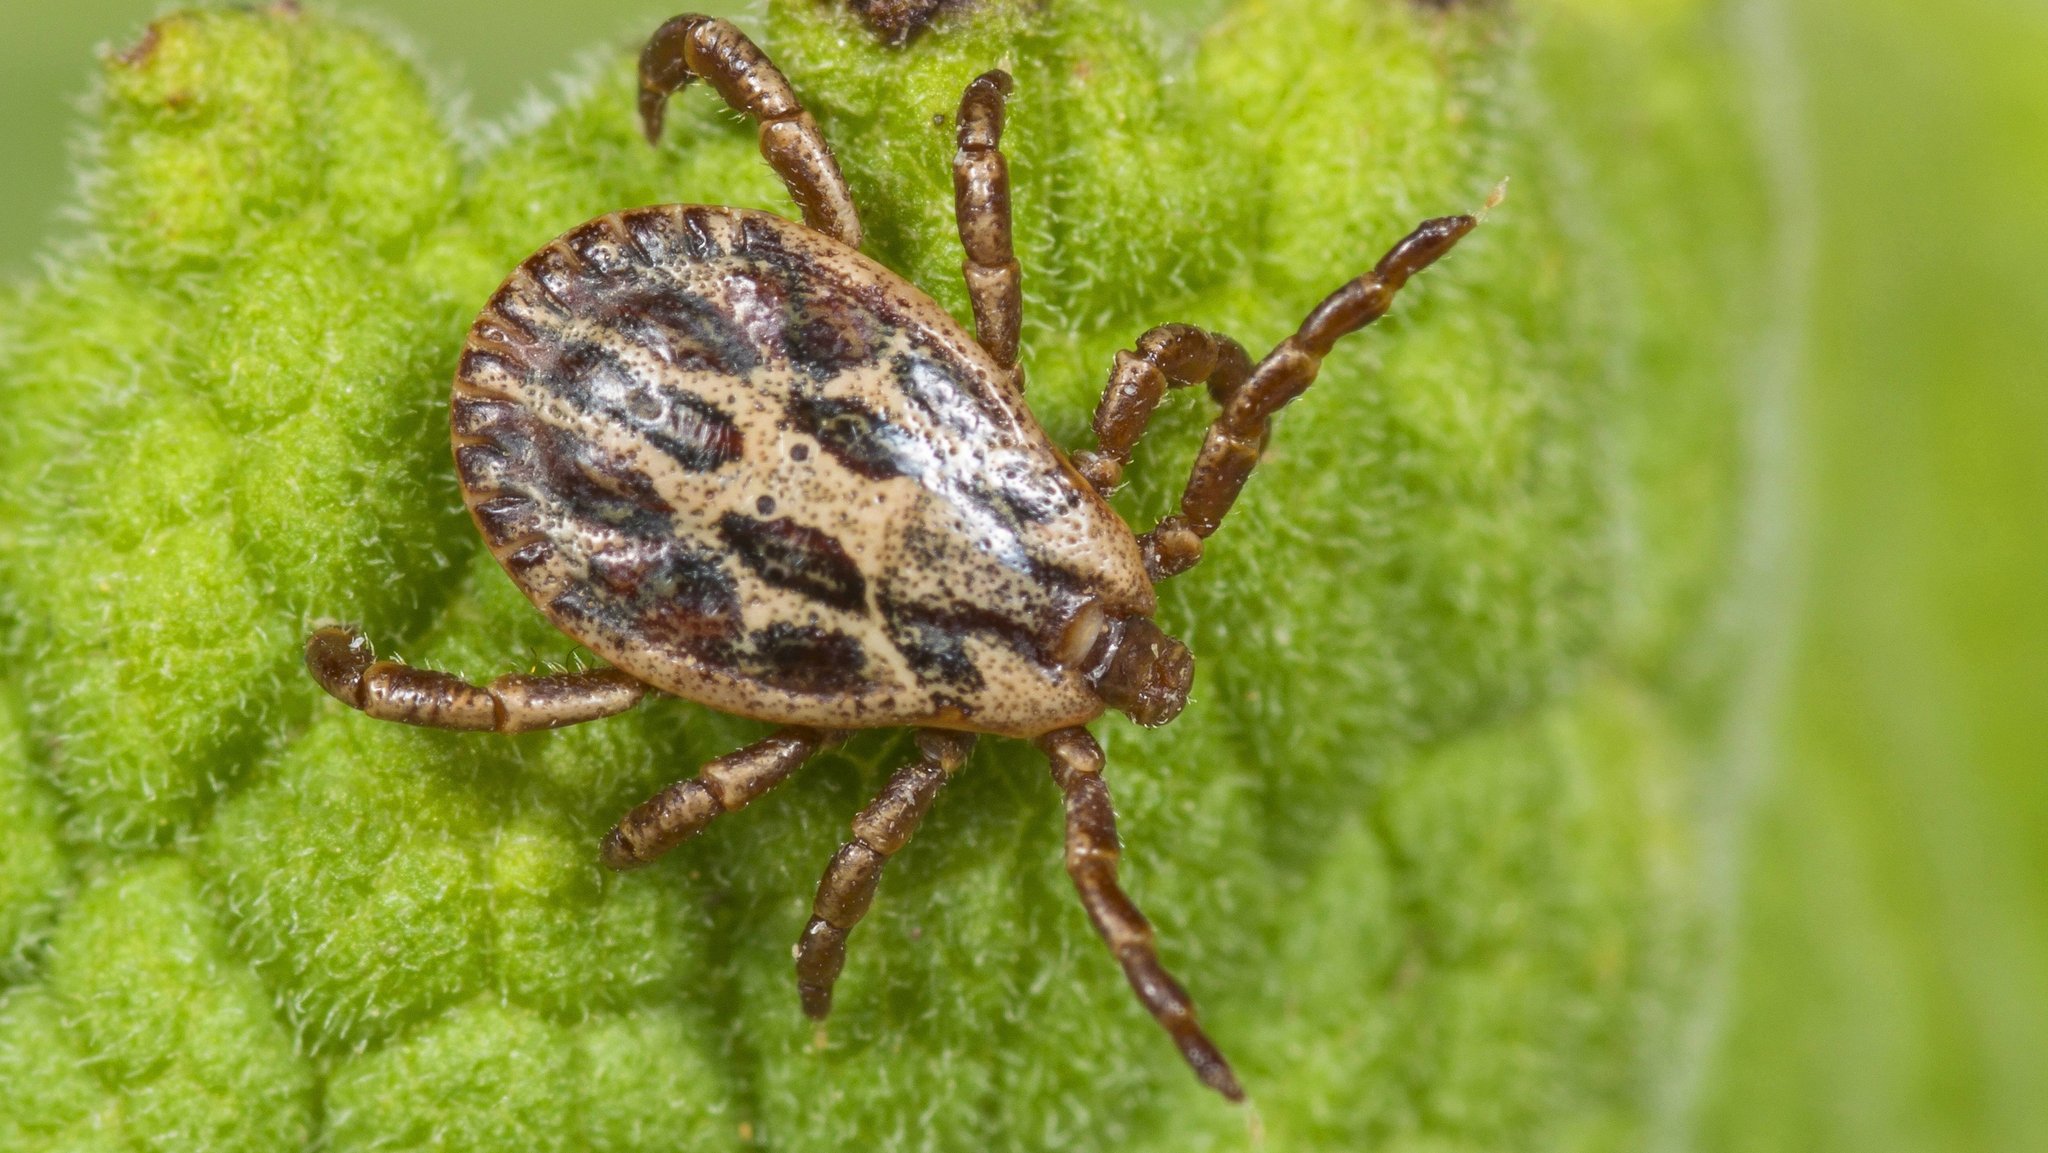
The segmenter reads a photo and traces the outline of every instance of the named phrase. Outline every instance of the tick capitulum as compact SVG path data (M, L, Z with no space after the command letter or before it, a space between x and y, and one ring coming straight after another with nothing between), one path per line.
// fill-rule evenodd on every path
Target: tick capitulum
M1154 584L1193 567L1259 460L1274 413L1309 387L1335 341L1382 316L1405 281L1443 255L1477 223L1470 215L1429 220L1315 308L1298 329L1255 365L1235 340L1182 324L1156 327L1119 355L1093 421L1096 446L1070 458L1048 440L1023 403L1019 368L1020 268L1012 250L1008 174L999 146L1010 77L994 70L968 85L957 116L956 211L976 327L971 335L917 288L861 253L858 213L829 145L774 65L731 23L688 14L663 24L641 54L639 114L650 142L658 140L668 96L699 76L759 124L760 149L803 210L805 224L736 208L672 204L609 214L573 229L526 259L492 297L471 328L453 385L451 432L463 496L491 551L540 612L613 667L558 675L507 675L484 685L374 657L367 641L350 627L321 628L307 641L307 665L330 694L375 718L450 729L516 732L582 723L629 710L652 690L782 726L635 807L603 841L603 861L620 870L643 865L764 794L853 728L915 726L918 758L891 777L827 867L797 951L796 977L805 1013L825 1017L850 934L869 906L886 861L902 848L981 734L1034 740L1066 800L1066 865L1088 915L1139 995L1204 1083L1235 1101L1241 1086L1156 954L1151 926L1118 886L1119 841L1100 748L1084 726L1112 707L1149 726L1170 722L1188 701L1193 656L1154 623ZM1200 382L1218 407L1176 512L1139 536L1105 503L1167 390Z

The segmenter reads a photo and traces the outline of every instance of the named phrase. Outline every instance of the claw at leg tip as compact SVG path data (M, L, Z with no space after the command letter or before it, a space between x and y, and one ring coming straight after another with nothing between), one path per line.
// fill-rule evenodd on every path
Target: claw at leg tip
M640 102L640 119L643 136L650 146L658 146L664 126L664 116L663 97L643 90Z
M318 683L332 696L353 708L363 708L360 693L362 677L375 660L374 653L366 637L350 626L326 626L315 630L307 639L305 654L306 665Z
M600 861L608 868L616 872L623 872L633 870L645 862L638 861L616 827L602 841L600 849Z
M806 1017L818 1022L823 1029L822 1023L829 1015L831 1007L831 994L829 990L806 984L799 983L799 992L802 1009Z

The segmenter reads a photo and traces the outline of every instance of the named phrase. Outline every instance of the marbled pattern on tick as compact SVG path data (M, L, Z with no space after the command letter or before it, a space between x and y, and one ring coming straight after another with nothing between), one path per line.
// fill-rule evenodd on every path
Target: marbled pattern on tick
M1109 617L1150 615L1154 598L1134 537L1036 426L1008 374L948 315L893 273L831 238L768 214L729 208L665 205L599 217L542 249L512 274L474 323L456 381L451 423L464 495L490 546L538 608L606 660L663 691L762 720L833 727L925 725L1029 737L1093 719L1104 705L1061 646L1074 615L1092 598Z

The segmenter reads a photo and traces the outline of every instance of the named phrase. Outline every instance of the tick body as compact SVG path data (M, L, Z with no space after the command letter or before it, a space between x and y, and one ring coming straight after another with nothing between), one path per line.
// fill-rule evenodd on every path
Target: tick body
M893 273L831 238L770 214L727 208L667 205L603 217L567 234L524 263L477 320L457 376L451 416L462 488L488 544L543 613L610 663L654 688L757 719L830 728L925 725L1028 737L1094 719L1103 707L1080 665L1110 619L1150 616L1154 599L1134 537L1036 427L1007 373L949 315Z
M1169 722L1187 702L1193 657L1154 623L1154 584L1193 566L1258 461L1273 413L1307 388L1334 341L1385 313L1399 287L1476 225L1469 216L1430 220L1312 311L1299 330L1256 365L1233 340L1180 324L1154 328L1118 357L1094 421L1096 447L1070 458L1048 440L1025 406L1017 367L1021 272L1011 249L1007 168L999 148L1008 76L993 71L968 86L957 121L956 207L977 331L969 333L926 295L859 251L859 216L827 143L774 65L730 23L692 14L665 23L642 52L640 116L653 142L668 95L699 76L760 124L761 149L804 211L805 223L737 208L677 204L612 213L570 230L519 265L472 326L454 381L450 428L463 496L491 552L542 613L612 667L555 676L504 676L486 686L376 658L359 632L329 626L308 639L308 668L334 697L381 720L507 733L598 720L659 691L781 726L763 741L715 760L627 814L604 840L602 856L615 869L640 866L763 794L854 728L915 726L919 758L892 776L828 866L797 951L797 983L805 1012L824 1017L850 934L873 899L885 861L903 846L980 734L1034 740L1066 798L1066 865L1088 914L1140 996L1203 1082L1235 1101L1243 1090L1154 951L1151 927L1117 886L1118 843L1101 751L1084 726L1112 707L1149 726ZM1105 502L1167 389L1198 382L1219 407L1176 513L1139 536Z

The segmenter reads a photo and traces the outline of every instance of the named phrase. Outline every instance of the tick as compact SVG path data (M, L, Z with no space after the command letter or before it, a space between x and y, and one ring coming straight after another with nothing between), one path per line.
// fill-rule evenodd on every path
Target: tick
M1155 584L1192 568L1261 457L1273 414L1308 388L1335 341L1384 315L1398 290L1477 225L1472 215L1430 219L1316 307L1295 332L1255 365L1235 340L1182 324L1156 326L1118 357L1093 419L1096 447L1069 457L1051 443L1025 406L1018 362L1021 298L1001 137L1009 76L993 70L969 84L959 106L953 175L973 334L907 281L863 254L857 210L830 147L775 65L730 22L687 14L662 25L641 54L639 114L650 144L659 140L667 98L699 76L759 124L760 150L803 211L804 224L732 207L669 205L610 213L571 230L533 254L497 290L471 327L452 388L451 436L463 497L491 552L541 613L612 667L564 674L501 676L486 686L376 657L356 629L322 627L307 640L307 666L331 695L377 719L448 729L521 733L617 715L657 691L781 727L633 808L603 840L602 860L616 870L640 867L764 794L854 729L914 726L917 760L893 773L826 868L795 955L803 1011L824 1018L852 931L871 904L879 878L982 734L1035 741L1065 799L1065 864L1087 913L1141 999L1203 1082L1235 1102L1243 1090L1156 953L1151 926L1117 884L1120 846L1100 748L1085 726L1111 707L1150 727L1170 722L1188 701L1192 654L1155 624ZM1106 503L1166 391L1202 383L1218 407L1175 513L1136 535Z

